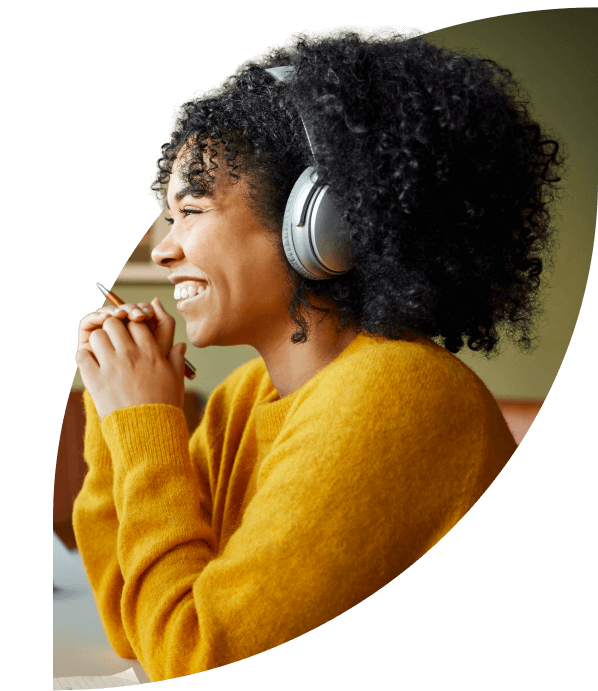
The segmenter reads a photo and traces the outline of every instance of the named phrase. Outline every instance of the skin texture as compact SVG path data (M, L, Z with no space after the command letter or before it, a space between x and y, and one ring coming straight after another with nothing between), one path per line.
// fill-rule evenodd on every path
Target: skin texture
M355 329L337 334L338 320L328 318L317 324L318 318L314 317L314 339L300 346L293 345L289 339L295 328L289 314L292 287L272 237L250 207L247 188L242 179L234 185L227 173L217 176L213 197L196 198L188 195L177 201L176 196L186 186L180 174L180 167L176 167L169 185L167 199L173 221L171 232L152 252L154 262L170 269L169 281L184 277L207 279L208 289L204 295L179 304L178 308L186 321L188 338L193 345L201 348L211 345L250 345L256 348L266 363L271 379L281 398L293 392L336 357L358 335Z

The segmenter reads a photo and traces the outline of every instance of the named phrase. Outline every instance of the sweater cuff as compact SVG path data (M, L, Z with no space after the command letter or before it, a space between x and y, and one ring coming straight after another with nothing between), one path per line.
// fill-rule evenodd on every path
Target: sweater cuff
M113 463L126 471L142 464L154 463L163 467L166 458L171 467L180 464L186 467L189 462L189 434L183 410L175 406L164 404L145 404L118 409L107 415L101 423L101 430L112 455Z
M111 470L112 464L110 452L102 433L100 420L91 396L87 390L83 390L83 398L86 421L85 427L84 444L84 458L90 468L103 469L107 469Z

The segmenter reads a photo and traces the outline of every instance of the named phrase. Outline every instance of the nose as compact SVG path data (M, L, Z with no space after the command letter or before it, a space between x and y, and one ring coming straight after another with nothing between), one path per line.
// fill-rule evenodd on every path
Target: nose
M174 261L181 259L183 256L182 248L176 237L174 226L172 226L169 232L159 244L152 250L151 257L153 262L160 266L165 266Z

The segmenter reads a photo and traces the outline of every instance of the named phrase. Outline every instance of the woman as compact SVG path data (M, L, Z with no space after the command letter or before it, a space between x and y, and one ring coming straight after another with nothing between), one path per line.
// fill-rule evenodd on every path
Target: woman
M118 655L138 658L152 681L206 670L254 655L303 634L354 606L396 577L442 538L483 494L517 447L493 398L479 378L453 355L463 347L493 353L502 327L523 347L529 347L531 322L542 265L540 255L551 242L548 207L560 163L557 146L530 117L509 71L494 63L437 49L424 39L367 39L348 34L319 40L300 39L294 50L276 50L260 63L248 63L217 92L185 104L170 142L163 146L154 188L170 208L172 229L152 254L155 262L167 268L193 346L250 344L261 354L232 373L210 396L200 425L189 440L182 411L184 344L173 345L174 322L159 302L101 309L81 321L77 359L85 385L87 475L73 512L76 537L107 635ZM282 246L280 222L296 177L311 163L342 212L355 267L326 281L306 278L293 269ZM296 71L286 83L277 82L265 69L289 65ZM144 322L151 315L158 321L153 335Z

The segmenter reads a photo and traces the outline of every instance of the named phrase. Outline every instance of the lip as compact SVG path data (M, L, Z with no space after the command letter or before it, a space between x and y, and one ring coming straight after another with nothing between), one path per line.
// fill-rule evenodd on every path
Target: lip
M193 297L181 299L176 304L177 311L182 312L188 305L197 301L201 300L204 296L210 289L208 284L205 290L198 294ZM207 283L207 281L200 281L203 283ZM192 280L187 278L182 280ZM194 280L200 280L198 279L191 279Z
M174 285L187 280L199 282L208 284L208 280L200 276L188 274L172 274L168 276L168 280Z

